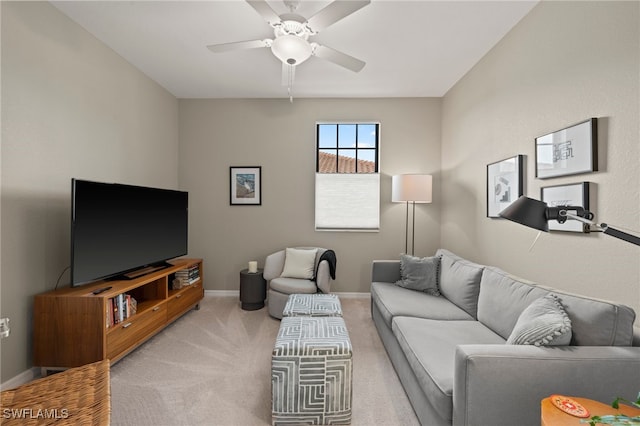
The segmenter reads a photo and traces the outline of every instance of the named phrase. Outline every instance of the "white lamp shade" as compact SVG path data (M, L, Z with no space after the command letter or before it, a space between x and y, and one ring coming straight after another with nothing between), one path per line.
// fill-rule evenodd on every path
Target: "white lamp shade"
M408 201L418 203L432 203L432 176L424 174L405 174L403 175L396 175L392 177L392 202L406 202Z
M284 35L276 38L273 42L271 48L274 55L284 63L291 65L297 65L305 61L311 56L312 52L310 44L302 38L294 35Z

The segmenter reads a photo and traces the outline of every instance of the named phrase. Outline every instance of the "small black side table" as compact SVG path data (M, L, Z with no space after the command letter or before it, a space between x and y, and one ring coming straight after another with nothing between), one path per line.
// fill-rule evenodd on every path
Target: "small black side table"
M266 297L266 282L263 277L263 270L259 268L257 273L249 273L248 269L245 269L240 272L240 294L241 308L244 310L257 310L263 308L265 304L264 301Z

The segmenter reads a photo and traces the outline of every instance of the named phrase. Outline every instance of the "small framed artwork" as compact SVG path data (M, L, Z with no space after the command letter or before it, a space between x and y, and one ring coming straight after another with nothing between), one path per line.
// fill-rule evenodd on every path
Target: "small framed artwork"
M499 213L524 194L524 155L518 155L487 165L487 217L495 218L499 218Z
M536 158L536 178L544 179L548 178L592 172L598 170L597 153L597 118L592 118L564 129L535 138Z
M572 206L579 206L584 208L585 210L589 210L589 182L583 182L579 183L544 187L541 188L541 200L545 202L549 207ZM588 225L575 220L567 220L563 225L554 220L549 220L548 225L550 231L559 231L576 232L580 233L585 232Z
M261 205L261 166L253 166L251 167L230 167L230 205Z

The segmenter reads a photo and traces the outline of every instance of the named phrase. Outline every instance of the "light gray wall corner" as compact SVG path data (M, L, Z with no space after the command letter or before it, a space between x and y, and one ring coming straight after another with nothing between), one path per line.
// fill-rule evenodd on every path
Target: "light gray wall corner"
M1 13L2 73L2 97L1 266L2 294L0 312L11 319L11 336L1 342L0 382L31 367L32 309L34 295L54 288L58 276L70 263L70 198L72 177L95 180L172 188L178 188L178 100L47 2L0 2ZM61 285L69 284L69 276L67 272L62 278Z

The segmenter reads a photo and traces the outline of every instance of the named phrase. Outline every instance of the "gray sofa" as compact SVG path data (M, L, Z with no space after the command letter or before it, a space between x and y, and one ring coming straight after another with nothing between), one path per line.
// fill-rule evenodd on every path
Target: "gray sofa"
M552 394L586 397L609 403L619 395L634 401L640 389L640 333L633 326L635 312L627 306L572 294L534 284L512 276L496 268L473 263L441 248L435 255L440 256L439 283L440 297L394 285L400 278L400 261L374 261L372 266L371 315L385 348L417 416L423 425L540 425L540 400ZM570 346L511 345L506 343L521 313L534 301L552 292L559 297L571 321L572 334Z

